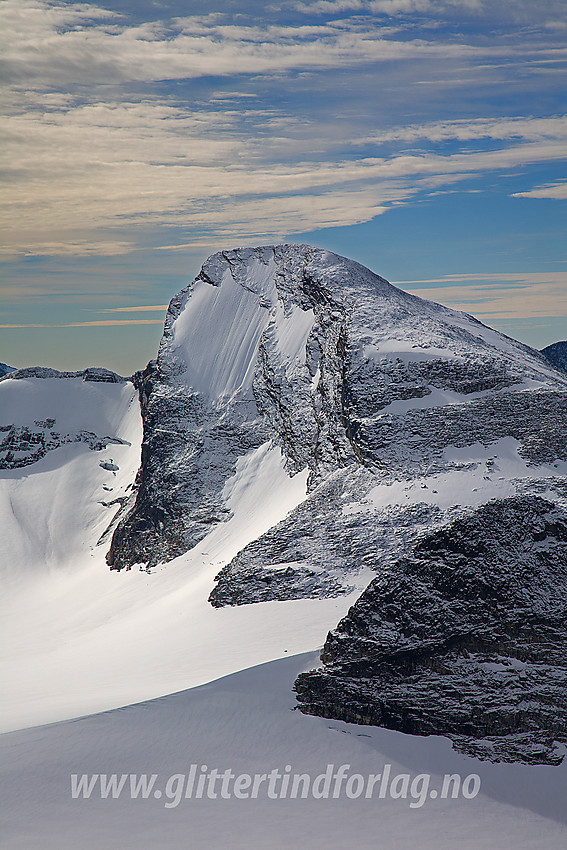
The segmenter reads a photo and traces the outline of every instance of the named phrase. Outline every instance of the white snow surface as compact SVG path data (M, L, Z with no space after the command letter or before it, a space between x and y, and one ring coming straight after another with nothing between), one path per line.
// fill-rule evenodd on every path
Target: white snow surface
M286 313L279 299L274 279L275 264L272 257L268 262L250 261L247 270L246 285L236 281L229 267L223 271L218 287L198 279L188 291L179 315L172 324L172 340L163 343L160 353L162 361L174 362L180 379L192 390L203 393L212 399L228 398L251 387L260 340L265 330L276 343L277 350L284 363L305 362L305 345L314 321L313 310L303 310L296 306Z
M77 553L88 553L109 524L118 506L107 508L99 503L127 495L139 465L142 433L138 399L132 383L83 382L80 378L31 378L0 381L0 405L3 420L18 426L27 425L34 429L34 420L55 419L54 431L72 434L87 431L124 440L126 445L109 444L103 451L92 451L83 443L68 444L49 452L39 461L27 467L0 471L0 568L5 596L9 597L12 587L31 577L38 578L47 572L62 570L77 571ZM119 468L115 476L99 464L112 462Z
M296 674L317 664L317 653L307 653L251 668L196 688L120 710L2 736L1 775L5 777L3 845L7 850L96 850L119 847L123 850L158 847L162 850L226 848L233 850L283 850L299 846L314 850L418 850L535 850L559 850L566 845L565 768L483 763L455 753L446 738L416 738L387 730L306 716L293 710L292 685ZM238 776L271 773L308 774L312 782L332 765L334 773L342 764L348 776L380 774L390 765L390 781L405 774L412 783L421 774L430 774L424 805L411 807L419 797L392 798L391 783L382 799L377 785L371 798L348 799L344 790L339 798L269 799L264 782L255 799L222 798L216 785L217 798L181 799L173 806L176 784L190 773L191 765ZM71 774L109 775L128 775L126 790L116 799L101 799L100 790L87 799L71 798ZM431 797L431 791L439 791L445 774L479 775L480 793L472 799ZM157 776L149 798L130 799L130 775L137 779L143 774ZM169 790L166 782L177 774Z
M238 284L226 270L221 285L217 287L201 281L195 284L185 308L173 324L173 340L171 344L171 356L185 367L183 378L189 387L212 397L231 396L238 390L249 387L252 381L257 349L260 338L269 320L269 311L262 306L256 294Z
M128 493L140 462L141 422L137 394L131 384L88 383L77 379L33 379L0 382L5 419L25 424L51 413L66 430L80 430L89 422L92 430L130 441L132 446L111 445L99 453L80 443L61 446L27 468L0 472L0 539L3 595L0 604L0 679L10 683L3 700L0 729L4 731L105 710L190 687L255 664L321 646L328 631L346 611L354 599L309 600L214 610L207 601L216 574L242 547L274 525L305 497L307 472L288 476L280 449L268 442L239 460L235 474L226 482L223 495L233 517L215 528L193 551L154 571L111 572L104 561L108 543L96 545L117 509L100 503ZM115 475L99 465L112 458L120 469Z

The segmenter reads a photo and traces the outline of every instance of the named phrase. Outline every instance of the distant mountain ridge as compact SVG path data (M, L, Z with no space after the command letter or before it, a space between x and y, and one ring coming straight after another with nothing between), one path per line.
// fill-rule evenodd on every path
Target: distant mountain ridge
M61 432L57 416L47 416L24 423L8 423L0 425L0 469L15 469L29 466L44 457L47 453L70 443L85 443L93 451L101 451L111 444L122 445L124 441L115 436L101 435L84 428L77 430ZM128 380L105 368L93 367L77 372L61 371L52 368L36 366L19 369L11 369L0 377L0 381L28 381L32 379L57 379L63 381L70 379L80 379L84 382L119 384L124 384Z
M559 341L544 348L540 351L546 358L551 363L557 368L563 371L567 372L567 341Z

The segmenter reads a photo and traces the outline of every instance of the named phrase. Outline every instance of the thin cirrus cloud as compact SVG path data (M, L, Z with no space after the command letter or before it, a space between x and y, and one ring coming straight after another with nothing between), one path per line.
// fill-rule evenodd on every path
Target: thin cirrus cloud
M436 14L459 7L472 11L481 11L483 7L482 0L430 0L314 0L314 2L293 2L293 7L301 12L312 14L327 14L339 13L347 11L364 11L393 16L400 14L436 12Z
M317 26L267 26L224 24L216 22L217 16L191 16L135 25L123 24L120 17L93 5L53 6L39 0L5 0L2 11L4 54L3 64L8 79L17 84L32 80L44 89L46 83L86 83L93 85L121 81L149 81L249 74L276 74L303 69L322 69L358 65L369 62L434 56L445 57L490 56L490 49L459 43L438 43L421 39L395 40L384 38L389 33L374 25L361 21L330 22Z
M566 10L563 0L538 0L538 4L530 0L453 0L311 0L291 0L288 4L300 12L313 15L322 14L340 14L346 12L364 12L393 17L414 14L430 15L436 18L445 15L466 13L496 19L536 23L551 29L560 29L565 27Z
M111 313L120 312L148 312L163 311L168 309L168 305L139 305L137 306L131 306L108 308L107 307L96 311L100 313L113 312Z
M430 123L389 129L373 137L348 140L353 158L312 161L312 137L292 137L297 122L288 121L284 138L250 138L241 128L236 117L215 111L206 114L153 102L82 105L70 110L14 116L7 120L8 136L5 149L8 161L19 161L15 185L5 206L3 226L8 238L4 253L100 255L112 256L135 249L135 230L131 239L76 240L73 235L78 223L83 230L160 223L193 227L202 242L206 233L238 238L300 231L366 221L430 186L432 181L449 186L471 175L563 159L567 140L567 121L563 118L534 119L518 118ZM439 141L450 139L488 139L494 142L509 142L504 147L443 155L427 150L381 156L355 157L361 145L402 140L415 143L421 139ZM260 128L266 122L262 111L247 110L247 120ZM65 236L61 241L44 238L45 222ZM296 152L296 161L280 159Z
M524 192L519 192L513 193L513 197L524 198L544 198L560 200L567 200L567 182L554 183L546 184Z
M9 328L15 329L48 328L64 328L87 327L105 327L118 326L163 324L163 320L159 319L137 319L133 320L103 320L83 322L57 323L40 323L0 324L0 328L8 329Z
M438 278L411 281L398 281L394 284L429 300L437 301L487 320L489 324L503 320L508 320L567 317L567 272L540 272L534 273L451 274Z
M537 141L552 140L567 141L567 116L562 115L540 118L517 116L491 118L457 119L450 121L436 121L417 125L413 124L381 131L362 140L365 144L370 141L382 142L393 141L414 141L425 140L435 142L451 140L466 141L488 139L501 141L508 140Z

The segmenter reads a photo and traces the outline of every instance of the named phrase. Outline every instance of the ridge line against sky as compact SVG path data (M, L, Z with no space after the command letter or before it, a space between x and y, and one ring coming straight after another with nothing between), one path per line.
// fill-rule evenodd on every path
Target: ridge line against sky
M565 337L567 273L564 263L567 135L565 68L567 60L567 7L556 0L493 0L321 0L314 2L151 3L120 0L90 4L41 0L0 0L2 41L4 197L0 254L3 281L1 359L19 366L38 362L65 368L104 364L123 373L142 367L158 345L160 319L93 320L92 313L164 303L195 275L207 255L220 248L285 241L308 242L354 258L407 289L477 315L480 319L538 347ZM503 287L503 274L515 274L516 289ZM71 328L86 328L79 343Z

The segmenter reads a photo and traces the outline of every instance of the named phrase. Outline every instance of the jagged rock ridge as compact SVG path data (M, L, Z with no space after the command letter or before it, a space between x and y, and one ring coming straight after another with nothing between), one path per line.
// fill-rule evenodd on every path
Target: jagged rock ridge
M364 724L375 724L417 735L448 734L462 752L494 760L557 763L562 757L554 742L567 742L567 514L546 500L531 496L492 501L426 537L372 582L339 625L329 635L321 654L322 668L299 676L295 686L303 712Z

